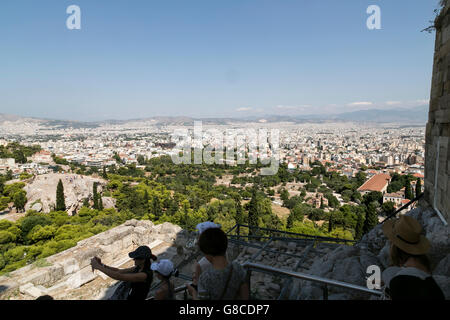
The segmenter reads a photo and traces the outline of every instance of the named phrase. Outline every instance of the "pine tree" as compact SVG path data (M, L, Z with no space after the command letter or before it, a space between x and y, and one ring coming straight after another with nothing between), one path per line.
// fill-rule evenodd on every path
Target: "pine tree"
M357 224L355 230L355 238L356 240L360 240L361 239L363 234L364 218L363 214L359 213L358 212L358 217Z
M249 204L248 221L249 226L253 226L258 227L258 220L259 216L257 198L257 191L255 187L253 187L251 200L250 200ZM250 229L249 231L249 235L255 235L256 233L254 230Z
M102 198L101 195L99 195L98 200L98 210L102 211L104 209L103 204Z
M144 207L148 208L149 206L149 204L150 198L147 190L144 191L144 196L143 201L144 203Z
M377 223L377 214L375 205L372 203L371 203L367 206L366 211L366 216L363 227L363 234L365 234L369 232Z
M421 184L421 180L419 177L416 184L416 197L418 197L422 192Z
M331 211L330 213L328 227L328 233L331 233L333 229L333 214Z
M102 176L106 181L108 177L106 172L106 168L104 167L103 166L103 171Z
M405 190L405 199L413 200L412 199L414 198L410 182L409 181L406 183Z
M62 181L60 179L57 186L56 195L56 205L55 210L58 211L64 211L66 210L65 201L64 190Z
M291 229L293 226L294 218L294 214L295 213L291 212L288 217L287 220L286 228L289 229Z
M242 224L243 222L243 209L241 204L239 203L241 202L236 202L236 215L235 220L237 224Z
M160 217L162 215L162 211L159 198L155 195L152 200L152 212L156 217Z
M97 209L98 211L99 207L98 203L99 201L99 196L97 190L98 183L96 182L94 182L93 187L93 209Z

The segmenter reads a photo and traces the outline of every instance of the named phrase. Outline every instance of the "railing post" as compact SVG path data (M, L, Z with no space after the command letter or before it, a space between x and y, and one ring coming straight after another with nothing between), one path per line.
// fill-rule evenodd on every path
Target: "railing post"
M323 300L328 300L328 287L326 284L323 288Z
M246 279L248 284L249 292L249 298L252 299L252 297L250 297L251 293L251 276L252 272L250 268L248 269L247 270L247 276L246 274L247 279Z

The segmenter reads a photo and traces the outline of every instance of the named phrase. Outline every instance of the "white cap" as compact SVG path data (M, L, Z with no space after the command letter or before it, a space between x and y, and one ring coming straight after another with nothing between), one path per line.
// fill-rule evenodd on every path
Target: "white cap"
M168 276L174 271L174 267L172 262L171 261L166 259L162 259L160 262L152 263L151 265L151 269L158 272L164 276Z
M214 223L209 221L201 223L199 223L196 227L196 228L199 232L199 234L203 233L206 230L212 228L221 228L221 225L219 224Z

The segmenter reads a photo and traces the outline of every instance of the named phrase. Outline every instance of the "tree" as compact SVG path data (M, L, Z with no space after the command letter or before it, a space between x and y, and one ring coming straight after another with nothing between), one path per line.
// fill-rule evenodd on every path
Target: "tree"
M392 201L387 201L382 204L382 211L388 216L395 212L395 203L391 202Z
M369 204L366 209L366 215L363 227L363 234L365 234L369 232L377 223L377 216L376 207L374 203L369 203Z
M145 163L145 159L143 155L138 155L137 160L138 164L140 165L144 165Z
M294 218L294 214L295 213L291 212L288 217L287 220L286 228L289 229L291 229L293 226Z
M103 204L102 198L101 195L99 195L98 200L98 210L102 211L104 209Z
M21 211L24 210L26 202L27 202L26 193L26 192L22 190L16 193L15 193L13 197L14 205L17 209L17 211Z
M416 197L420 196L421 192L422 194L421 179L419 178L417 179L416 188Z
M62 179L60 179L57 186L56 195L56 205L55 210L58 211L65 211L66 209L64 191L63 184L61 180Z
M98 210L99 208L99 196L97 190L98 182L94 182L93 187L93 208Z
M106 168L104 167L103 166L103 171L102 176L106 181L108 177L106 172Z
M162 214L163 213L161 208L160 201L158 196L154 195L152 201L151 209L153 214L157 217L160 217Z
M236 212L235 219L237 224L241 224L245 221L242 220L244 219L243 214L243 210L242 206L239 201L236 201Z
M248 215L248 222L249 226L253 226L258 227L258 221L259 215L257 197L257 191L256 187L253 187L251 201L250 199L248 210L249 210ZM249 231L249 235L253 235L257 232L251 229Z
M364 218L363 214L358 214L357 224L355 230L355 238L356 240L360 240L361 239L363 234Z
M414 198L410 182L408 181L405 186L405 199L413 200L412 199Z
M331 233L333 229L333 212L330 212L329 219L328 229L328 233Z

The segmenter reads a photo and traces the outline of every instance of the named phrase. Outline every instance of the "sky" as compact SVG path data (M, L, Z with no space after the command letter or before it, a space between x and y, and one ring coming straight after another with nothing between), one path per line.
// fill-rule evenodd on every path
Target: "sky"
M0 8L0 113L43 118L89 121L141 118L157 116L234 117L273 115L327 114L377 108L411 108L428 104L430 93L435 33L422 32L434 18L438 0L322 0L57 0L1 0ZM81 8L80 29L68 29L66 22L71 15L65 11L73 4ZM367 8L371 5L379 5L381 29L369 30Z

